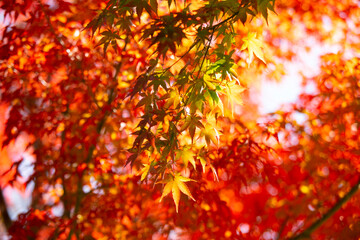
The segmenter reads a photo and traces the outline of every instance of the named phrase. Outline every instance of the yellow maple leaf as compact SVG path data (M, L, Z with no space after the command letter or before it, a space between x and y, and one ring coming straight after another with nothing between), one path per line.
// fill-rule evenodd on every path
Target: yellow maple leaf
M205 173L206 161L204 157L200 156L197 157L200 159L201 166L202 164L203 173Z
M252 32L254 33L249 32L247 36L242 39L244 42L240 50L248 49L249 54L249 58L250 64L253 60L253 56L254 54L261 60L266 64L266 62L264 58L263 51L262 52L263 45L261 41L257 39L256 38L256 33Z
M210 90L214 90L216 89L216 85L213 83L213 79L207 74L205 74L203 78L204 81L206 85Z
M184 177L180 175L175 175L170 179L168 180L164 188L162 195L160 199L161 203L162 199L170 193L170 191L172 192L172 196L176 207L176 212L178 212L178 208L180 200L180 192L182 192L193 200L195 201L195 200L187 186L184 182L192 181L196 181L191 179Z
M164 105L165 108L168 108L172 106L174 107L174 109L180 104L181 100L178 89L174 88L176 89L171 90L168 95L169 97Z
M239 94L243 92L246 89L240 85L236 84L236 81L233 81L228 83L226 89L225 88L226 95L228 99L229 104L231 105L232 113L233 115L234 109L234 104L242 105L243 103L242 99Z
M198 156L199 159L203 169L203 173L205 173L205 168L207 164L209 165L213 173L214 179L214 181L219 181L218 175L216 170L213 165L209 162L206 161L204 157L200 156Z
M161 202L163 198L164 197L168 195L172 189L173 181L169 181L165 186L163 190L162 197L161 195L160 202Z
M140 172L141 176L141 181L143 181L146 177L150 169L150 165L148 164L144 164L144 166L141 170Z
M203 129L201 129L200 136L201 137L205 137L205 139L207 146L211 146L210 145L212 141L215 145L218 145L219 141L220 135L217 129L216 128L216 120L214 115L210 113L206 115L206 119L207 123L205 124Z
M195 201L195 200L186 184L183 182L181 178L178 177L180 176L176 176L175 179L175 181L181 192L182 192L193 200Z
M172 194L174 202L176 206L176 211L178 214L178 207L180 199L180 190L176 182L173 182L172 187Z
M176 154L175 161L182 159L186 167L188 166L188 162L190 162L193 166L195 170L196 168L196 164L194 158L195 154L188 148L190 147L184 147L183 149L177 150L176 149Z

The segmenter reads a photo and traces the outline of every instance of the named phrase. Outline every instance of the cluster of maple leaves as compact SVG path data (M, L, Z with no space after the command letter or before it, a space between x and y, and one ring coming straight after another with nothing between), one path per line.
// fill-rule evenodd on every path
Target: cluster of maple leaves
M0 4L4 20L1 32L0 61L0 99L6 121L1 144L3 148L11 147L18 138L27 138L28 149L34 157L32 176L24 180L21 171L22 158L1 172L4 186L25 187L34 183L31 208L6 225L12 239L273 239L301 238L328 239L334 238L353 239L360 236L360 197L356 192L359 186L360 154L359 124L360 114L360 61L358 57L360 9L354 1L241 0L201 1L112 0L108 1L53 1L9 0ZM319 44L341 45L350 50L323 56L321 72L318 76L304 79L304 86L313 85L316 90L303 93L297 102L285 109L260 118L248 88L261 78L281 78L285 73L281 64L296 58L296 47L305 43L301 34L315 37ZM7 215L5 207L1 216Z

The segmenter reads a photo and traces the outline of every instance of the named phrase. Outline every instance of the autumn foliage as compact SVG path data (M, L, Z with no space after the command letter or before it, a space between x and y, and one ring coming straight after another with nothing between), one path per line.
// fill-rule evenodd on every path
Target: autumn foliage
M11 239L297 239L356 239L360 237L360 196L357 192L360 185L360 47L360 7L356 1L238 0L210 1L146 0L74 1L56 0L8 0L0 2L2 19L0 50L0 159L1 189L10 188L31 192L31 204L28 211L11 220L6 209L12 197L1 191L0 205L2 221ZM297 101L269 114L260 114L256 98L257 88L264 81L280 81L286 74L288 62L298 62L302 83L302 92ZM319 71L312 75L301 68L300 54L320 45ZM24 165L31 172L29 176L24 176Z

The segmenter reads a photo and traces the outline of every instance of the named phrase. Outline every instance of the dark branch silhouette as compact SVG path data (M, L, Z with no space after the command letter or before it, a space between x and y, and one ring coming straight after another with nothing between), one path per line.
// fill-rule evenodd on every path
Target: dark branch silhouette
M339 200L330 210L319 219L316 221L301 233L293 238L289 238L292 240L296 240L309 238L312 233L317 229L324 223L340 209L346 202L350 200L353 195L357 192L360 186L360 179L344 197Z

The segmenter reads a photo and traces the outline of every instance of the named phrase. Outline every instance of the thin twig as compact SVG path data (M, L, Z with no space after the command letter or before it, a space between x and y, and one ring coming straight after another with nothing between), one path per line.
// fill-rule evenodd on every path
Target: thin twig
M214 30L213 30L209 39L209 42L207 47L206 48L204 55L204 57L199 68L199 71L197 75L196 79L198 79L202 68L206 58L208 51L210 47L214 32Z
M164 70L161 76L163 75L169 70L182 59L197 45L200 41L200 39L197 39L189 48L186 52L182 55L172 64Z
M43 3L42 5L41 0L38 0L38 3L45 16L47 22L51 32L53 33L56 39L61 46L65 49L66 49L65 45L64 44L60 37L56 34L55 30L51 22L50 18L45 9Z
M169 70L177 63L187 55L200 41L200 38L198 38L190 47L187 51L176 60L173 64L168 67L163 71L162 75L166 73ZM210 39L212 39L213 34L215 30L223 24L229 21L234 18L234 17L238 15L239 11L236 12L224 20L214 25L209 27L210 28L212 29L212 33ZM208 52L208 48L209 48L208 46L207 50ZM210 41L211 43L211 40ZM205 55L206 57L206 54Z

